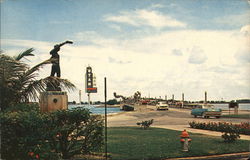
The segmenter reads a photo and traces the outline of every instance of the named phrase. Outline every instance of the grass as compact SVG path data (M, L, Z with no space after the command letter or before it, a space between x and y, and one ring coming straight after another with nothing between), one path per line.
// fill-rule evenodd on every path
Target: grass
M226 115L222 115L222 117L229 118L239 118L250 119L250 114L237 114L239 115L234 114L228 115L230 114Z
M189 133L192 140L190 151L186 153L181 151L180 135L181 133L180 131L176 131L164 129L156 128L150 128L146 130L134 127L116 127L114 128L108 128L108 152L111 153L112 160L125 160L134 159L142 160L140 159L149 160L153 160L165 158L182 157L195 156L210 155L228 153L243 152L248 151L249 147L250 141L242 140L238 140L232 143L225 143L222 138L218 137L209 136L205 136L201 134L195 134Z

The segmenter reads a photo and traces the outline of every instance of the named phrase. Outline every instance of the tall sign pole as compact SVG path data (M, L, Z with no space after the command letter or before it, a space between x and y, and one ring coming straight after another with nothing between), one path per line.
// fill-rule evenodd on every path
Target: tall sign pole
M87 94L88 98L88 104L90 107L90 93Z
M85 92L87 93L88 97L88 103L90 106L90 93L97 93L96 78L92 71L92 69L89 65L86 69L85 80Z
M107 160L108 156L107 155L107 88L106 84L107 86L106 81L106 76L104 79L104 89L105 103L105 154L106 160Z

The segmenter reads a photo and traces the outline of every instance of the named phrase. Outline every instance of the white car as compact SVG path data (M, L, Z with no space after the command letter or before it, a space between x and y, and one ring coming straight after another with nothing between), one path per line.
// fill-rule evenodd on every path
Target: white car
M159 101L161 102L158 102L156 106L157 110L168 110L169 106L168 106L167 102L163 101Z

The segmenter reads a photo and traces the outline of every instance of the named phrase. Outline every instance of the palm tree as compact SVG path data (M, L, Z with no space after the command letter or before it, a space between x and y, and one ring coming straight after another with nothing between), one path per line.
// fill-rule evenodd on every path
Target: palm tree
M14 104L22 102L29 102L29 100L34 100L38 99L38 94L46 90L47 83L53 86L60 83L62 89L74 90L76 86L66 79L62 79L57 77L48 77L40 79L37 79L39 69L45 65L51 63L51 58L38 64L31 68L21 60L25 57L30 56L35 56L31 53L35 50L32 48L30 48L21 53L17 56L13 57L0 53L0 104L1 110L6 108Z

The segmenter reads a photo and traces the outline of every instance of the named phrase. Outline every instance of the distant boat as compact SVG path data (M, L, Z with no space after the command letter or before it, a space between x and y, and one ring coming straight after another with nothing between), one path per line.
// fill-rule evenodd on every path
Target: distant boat
M128 111L134 111L134 107L130 105L122 105L121 108L121 110Z

